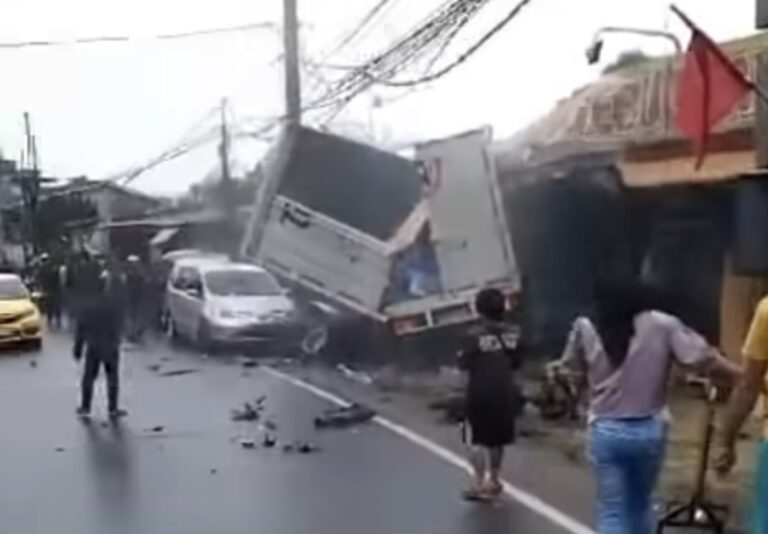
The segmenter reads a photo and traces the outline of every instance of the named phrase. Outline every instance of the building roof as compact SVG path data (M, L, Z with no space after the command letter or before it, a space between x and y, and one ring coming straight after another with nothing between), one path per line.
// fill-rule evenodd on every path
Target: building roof
M411 161L388 152L340 137L306 128L300 128L294 141L285 173L281 178L278 193L324 215L379 239L386 240L392 237L420 200L422 183L417 167Z
M560 101L548 114L506 140L496 143L493 149L499 169L503 171L537 165L569 156L588 153L616 153L628 148L665 142L681 142L682 138L674 125L674 88L682 58L671 56L650 59L605 75L576 91L570 96ZM763 33L723 43L722 48L739 68L755 80L758 59L768 48L768 34ZM752 128L755 118L755 98L750 98L718 126L719 133Z

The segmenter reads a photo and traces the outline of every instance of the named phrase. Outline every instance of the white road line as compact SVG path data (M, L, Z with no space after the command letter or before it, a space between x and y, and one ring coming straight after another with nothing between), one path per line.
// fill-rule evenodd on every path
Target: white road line
M572 534L596 534L593 530L567 515L541 499L505 481L504 486L504 491L506 495ZM377 416L374 421L381 426L462 470L468 473L472 472L471 467L466 460L452 451L425 437L401 425L381 416ZM352 404L336 395L303 380L269 367L262 368L269 374L341 407L347 407Z

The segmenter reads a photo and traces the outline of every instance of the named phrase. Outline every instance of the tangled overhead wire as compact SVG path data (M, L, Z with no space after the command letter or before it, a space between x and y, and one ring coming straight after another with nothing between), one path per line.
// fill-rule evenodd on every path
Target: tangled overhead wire
M384 50L362 65L341 68L347 73L329 87L326 93L312 103L313 108L326 110L325 123L332 121L352 100L375 85L394 87L412 87L435 81L445 76L464 63L514 19L533 0L520 0L508 14L453 61L437 70L433 70L459 35L491 0L447 0L425 20ZM424 65L423 74L415 79L402 80L395 78L401 73L418 67Z

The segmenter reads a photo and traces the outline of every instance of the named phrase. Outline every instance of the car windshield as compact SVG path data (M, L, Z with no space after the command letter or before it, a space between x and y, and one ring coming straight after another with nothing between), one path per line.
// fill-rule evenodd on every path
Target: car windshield
M0 281L0 300L15 300L28 298L27 290L21 281L17 279L4 279Z
M205 279L207 288L210 293L217 296L272 296L281 294L281 289L274 279L268 273L249 271L231 270L233 271L218 271L207 273Z

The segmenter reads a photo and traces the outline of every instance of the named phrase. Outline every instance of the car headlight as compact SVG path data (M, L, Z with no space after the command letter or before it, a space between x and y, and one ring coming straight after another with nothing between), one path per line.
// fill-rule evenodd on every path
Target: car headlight
M219 318L224 319L234 319L235 317L235 313L230 310L226 309L220 309L217 314Z

